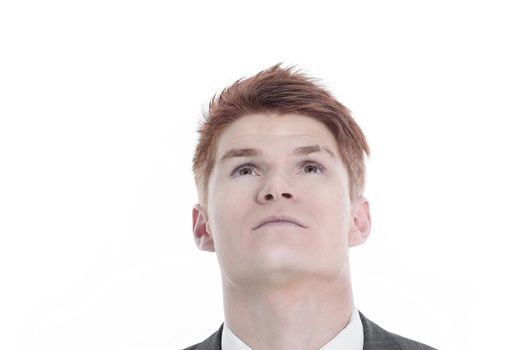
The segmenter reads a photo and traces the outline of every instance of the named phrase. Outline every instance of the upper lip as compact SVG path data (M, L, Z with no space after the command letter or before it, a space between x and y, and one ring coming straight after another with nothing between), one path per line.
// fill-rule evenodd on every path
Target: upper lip
M273 215L268 217L267 217L260 221L259 222L253 229L254 230L258 229L259 228L263 225L267 223L274 222L288 222L293 223L303 228L307 227L303 224L297 219L293 217L285 215Z

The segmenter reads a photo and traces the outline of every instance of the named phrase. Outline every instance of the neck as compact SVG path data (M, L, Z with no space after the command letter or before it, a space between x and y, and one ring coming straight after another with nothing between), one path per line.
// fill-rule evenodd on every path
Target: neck
M236 336L253 349L261 350L270 349L275 350L318 349L328 342L348 324L354 306L349 267L347 266L337 278L330 280L311 280L284 284L279 286L273 285L267 289L245 287L230 283L223 275L223 285L225 320L228 326Z

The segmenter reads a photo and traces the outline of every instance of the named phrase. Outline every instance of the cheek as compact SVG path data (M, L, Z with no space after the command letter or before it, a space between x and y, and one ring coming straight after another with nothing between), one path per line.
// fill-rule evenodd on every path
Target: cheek
M244 224L249 206L248 191L240 191L236 190L230 186L222 185L219 191L215 191L210 198L210 224L216 240L219 245L226 246L229 244L234 244L236 240L234 239L244 227L243 222Z
M332 184L328 184L320 191L319 189L310 195L307 201L309 209L316 221L320 225L319 230L324 233L323 238L333 243L336 242L346 241L350 223L350 201L348 192L341 189L341 185L337 182Z

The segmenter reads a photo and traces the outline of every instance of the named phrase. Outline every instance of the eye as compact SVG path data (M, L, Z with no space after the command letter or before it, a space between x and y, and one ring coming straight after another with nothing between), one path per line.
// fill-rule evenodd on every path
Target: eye
M306 173L313 174L323 173L324 171L324 167L321 165L317 163L313 162L307 162L303 163L303 169L304 169Z
M238 176L253 175L256 167L253 164L249 163L244 163L238 166L232 171L231 176Z

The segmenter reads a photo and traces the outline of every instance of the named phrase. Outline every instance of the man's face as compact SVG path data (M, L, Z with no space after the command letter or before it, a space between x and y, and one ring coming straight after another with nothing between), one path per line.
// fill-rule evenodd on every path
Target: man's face
M336 278L348 263L348 246L352 244L351 232L355 229L354 206L350 200L348 174L339 154L335 139L325 125L310 117L294 114L277 115L271 114L253 114L238 119L226 128L219 137L216 152L216 161L209 180L208 206L203 218L224 277L232 283L253 286L284 283L303 278L319 280ZM297 222L273 222L260 226L260 222L272 216L286 216ZM368 203L359 203L362 215L368 217Z

